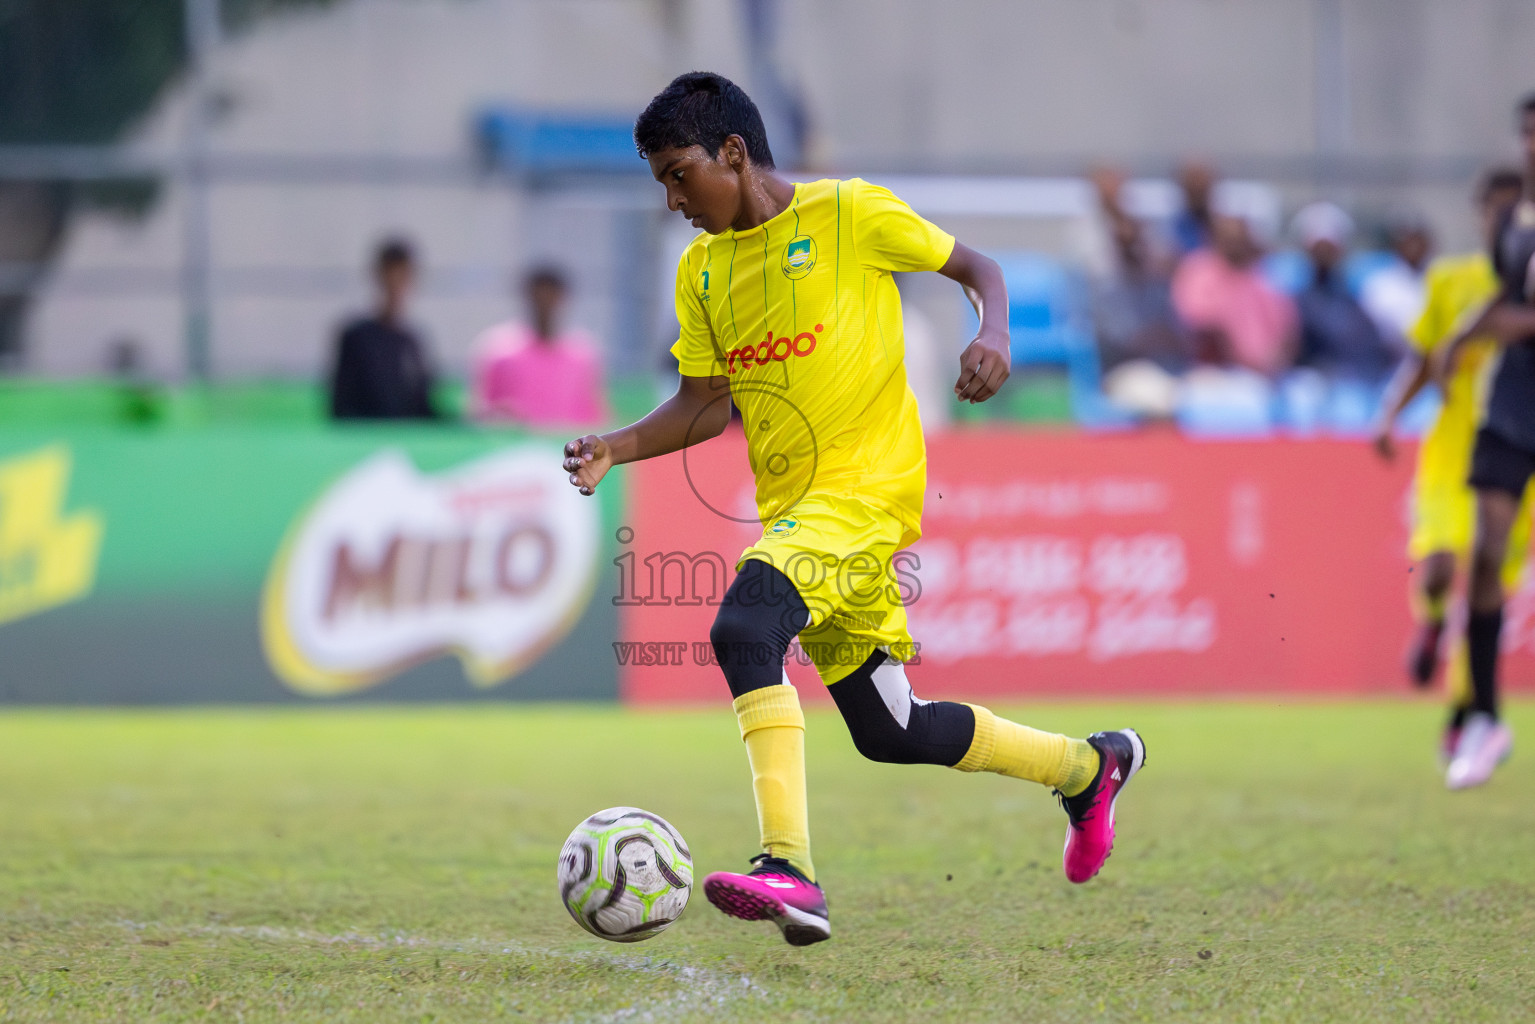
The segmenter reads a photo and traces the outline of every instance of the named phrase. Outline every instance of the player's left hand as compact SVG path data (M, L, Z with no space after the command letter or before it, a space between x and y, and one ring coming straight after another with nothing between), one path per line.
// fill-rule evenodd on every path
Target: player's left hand
M960 358L960 374L954 389L957 399L972 403L983 402L996 394L1010 375L1010 344L1007 335L998 336L994 333L981 332L966 348Z

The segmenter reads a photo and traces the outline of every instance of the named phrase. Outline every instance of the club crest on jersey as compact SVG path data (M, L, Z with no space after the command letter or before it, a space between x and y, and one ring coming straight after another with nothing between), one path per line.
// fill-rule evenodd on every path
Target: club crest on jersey
M785 247L782 260L782 270L785 276L794 280L801 279L810 273L816 263L817 251L815 241L809 235L799 235L790 240Z
M792 535L798 531L800 525L798 520L793 518L784 518L776 521L770 526L768 532L771 534L779 536L788 536Z

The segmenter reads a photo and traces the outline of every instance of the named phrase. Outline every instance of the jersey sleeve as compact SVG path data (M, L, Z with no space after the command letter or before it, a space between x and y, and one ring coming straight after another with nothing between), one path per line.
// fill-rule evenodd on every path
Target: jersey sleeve
M853 236L858 258L864 265L887 271L904 272L938 270L947 262L955 246L955 237L920 216L888 189L857 179L849 181L853 191Z
M671 348L671 353L678 361L680 373L684 376L706 377L725 374L724 358L715 341L714 333L695 280L699 273L694 271L695 251L691 246L679 260L675 283L675 311L680 327L678 339Z
M1425 299L1422 312L1406 333L1408 343L1415 352L1427 355L1443 342L1451 327L1447 317L1447 275L1442 267L1431 267L1425 280Z

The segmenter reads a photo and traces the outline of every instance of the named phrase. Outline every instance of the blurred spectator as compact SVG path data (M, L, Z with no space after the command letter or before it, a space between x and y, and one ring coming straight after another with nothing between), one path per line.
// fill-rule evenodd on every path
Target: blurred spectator
M1310 260L1310 279L1294 299L1300 316L1301 342L1298 364L1319 370L1331 376L1371 382L1382 380L1393 364L1393 356L1376 325L1348 289L1343 267L1353 231L1352 218L1333 203L1317 202L1301 209L1293 220L1293 230Z
M558 268L545 266L528 273L523 286L530 323L507 322L487 329L476 341L472 385L472 410L476 419L516 423L537 428L596 428L608 419L601 360L592 339L582 331L564 328L563 317L569 289L564 275Z
M1360 285L1359 302L1374 322L1383 339L1397 358L1408 351L1408 333L1422 312L1425 300L1425 276L1434 247L1431 229L1420 217L1399 215L1388 222L1387 243L1392 256L1391 262L1369 274Z
M1175 216L1172 226L1173 237L1182 255L1210 245L1212 240L1217 176L1213 167L1200 161L1190 161L1179 168L1178 179L1184 201L1183 209Z
M331 385L331 412L334 419L432 419L438 416L431 402L433 375L415 331L403 321L406 300L415 280L415 259L409 243L395 238L380 245L373 265L379 296L375 315L356 319L339 333Z
M1188 342L1171 300L1171 277L1176 256L1157 241L1141 221L1127 212L1121 200L1125 177L1117 170L1099 169L1090 175L1112 239L1115 263L1113 275L1096 285L1093 305L1095 326L1105 371L1137 360L1148 360L1167 372L1181 372L1189 362Z
M1226 209L1218 205L1213 214L1211 245L1191 251L1180 263L1172 281L1172 300L1176 310L1192 334L1195 357L1201 363L1250 371L1270 378L1289 367L1296 340L1297 316L1293 302L1270 284L1259 270L1258 261L1262 253L1257 218L1249 211L1233 205Z

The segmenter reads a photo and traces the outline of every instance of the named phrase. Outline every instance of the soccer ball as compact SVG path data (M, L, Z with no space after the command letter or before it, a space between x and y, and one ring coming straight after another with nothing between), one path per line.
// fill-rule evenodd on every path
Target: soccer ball
M658 815L632 807L614 807L593 814L574 829L562 848L557 872L562 901L575 921L594 935L616 942L635 942L657 935L680 916L688 901L693 882L692 856L678 831Z

